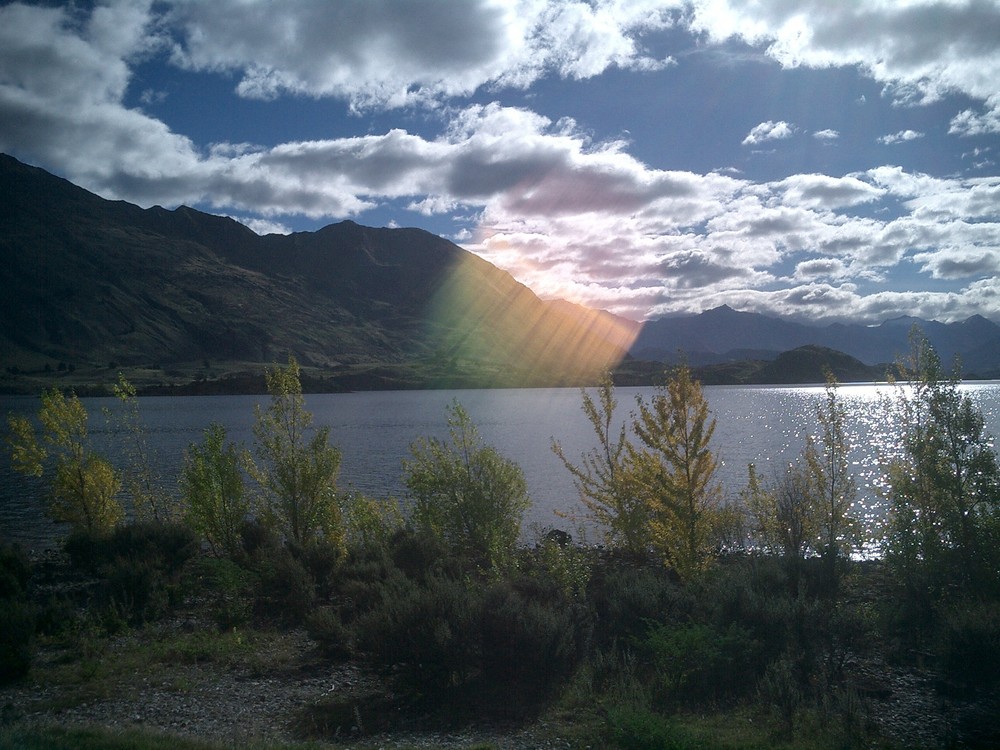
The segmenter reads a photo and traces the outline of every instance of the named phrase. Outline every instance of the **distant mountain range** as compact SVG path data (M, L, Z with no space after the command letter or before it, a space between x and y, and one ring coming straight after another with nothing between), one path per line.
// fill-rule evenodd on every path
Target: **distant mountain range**
M921 329L948 367L957 356L966 375L995 378L1000 372L1000 326L977 314L963 321L949 324L909 317L894 318L876 326L853 324L808 325L754 313L738 312L725 305L695 315L671 317L645 323L629 353L639 360L677 361L681 358L694 366L715 365L746 360L774 360L780 353L808 345L844 352L864 364L881 366L892 363L910 350L909 336L914 325Z
M71 385L83 391L114 382L119 369L148 392L165 392L182 383L188 392L261 391L263 367L295 356L303 366L305 387L316 390L431 387L477 387L588 384L624 358L622 381L646 381L681 354L709 382L783 382L795 372L795 383L818 379L821 365L835 365L851 379L873 379L880 370L864 368L904 351L911 322L919 323L945 358L960 353L967 368L990 377L1000 373L1000 327L980 317L950 325L898 319L874 328L858 326L811 327L727 308L640 324L563 301L543 301L503 271L449 241L418 229L374 229L347 221L313 232L260 236L235 221L183 207L170 211L105 200L45 171L0 154L0 391L30 393L51 385ZM778 354L809 345L813 348L780 359ZM846 362L843 351L861 362Z

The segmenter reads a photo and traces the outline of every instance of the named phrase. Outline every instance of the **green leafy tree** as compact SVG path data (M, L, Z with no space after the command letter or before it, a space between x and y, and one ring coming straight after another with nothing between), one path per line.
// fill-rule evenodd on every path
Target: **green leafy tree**
M603 529L605 545L637 553L646 553L650 545L650 504L636 490L628 462L628 441L624 422L616 429L614 425L614 413L617 407L611 375L607 373L599 383L596 402L585 390L581 390L583 401L582 408L597 437L598 446L582 456L579 466L573 463L566 457L561 444L554 440L551 448L571 474L589 518Z
M226 432L223 426L213 423L205 432L202 444L192 444L187 451L180 484L188 522L192 529L206 540L215 555L233 557L241 550L241 527L251 512L252 506L244 484L240 453L234 445L226 442Z
M831 375L826 385L824 401L815 409L821 433L816 439L810 434L798 459L787 466L784 472L768 481L761 481L753 465L749 465L749 480L742 497L753 522L752 532L756 542L772 553L784 555L789 564L793 585L798 579L800 560L811 555L823 556L829 584L836 585L839 561L859 545L859 524L850 511L857 496L856 484L849 468L848 446L844 431L846 413L837 395L836 384Z
M715 419L710 419L708 405L699 382L692 379L689 368L682 366L673 373L665 386L661 386L647 404L641 396L637 398L637 411L633 416L633 428L639 445L629 445L627 450L633 481L650 509L651 543L682 576L688 576L706 566L714 550L720 518L721 487L715 480L717 461L709 446L715 427Z
M114 426L124 435L123 450L127 463L123 473L124 488L132 498L136 520L163 523L176 521L181 511L174 497L162 488L162 479L156 470L154 456L148 443L146 430L141 417L136 387L119 372L118 381L113 387L113 393L121 404L121 410Z
M788 464L783 472L769 479L761 479L752 463L748 468L748 483L743 492L744 503L751 517L754 542L769 553L782 555L797 565L797 561L808 553L811 540L816 536L814 523L815 517L809 477L801 462Z
M410 446L412 458L404 462L404 481L413 500L413 520L417 527L441 538L455 550L472 558L485 570L504 569L513 561L523 517L530 504L523 472L517 464L501 455L495 448L484 444L468 413L457 402L448 408L449 441L423 437Z
M860 524L850 511L857 498L857 488L848 460L849 447L845 435L846 412L837 392L837 384L831 373L827 373L824 402L816 410L820 430L818 440L808 436L804 455L809 481L809 492L813 505L813 537L811 544L815 551L823 557L830 582L836 582L838 561L846 557L860 545Z
M287 539L299 545L306 545L322 538L336 546L343 545L343 527L336 484L341 458L340 450L329 444L329 427L311 430L313 417L306 409L301 387L299 366L294 357L290 357L287 367L270 370L265 375L271 402L267 409L256 408L255 436L256 440L256 461L248 457L248 471L264 491L264 508L266 516Z
M997 586L999 556L996 551L1000 538L1000 468L982 417L968 396L960 393L958 374L944 375L938 356L922 334L915 330L911 336L912 350L908 361L901 364L902 376L909 381L908 389L902 385L896 393L903 417L903 456L888 465L890 514L886 546L887 556L904 580L926 580L938 593L954 585L973 590Z
M121 478L108 461L91 449L87 427L88 415L84 406L75 394L66 397L56 389L42 394L42 405L38 415L41 429L38 435L29 419L17 416L10 416L8 442L11 449L13 467L18 472L39 477L49 474L49 513L54 520L69 523L74 529L94 533L109 533L123 518L123 509L116 497L121 488Z

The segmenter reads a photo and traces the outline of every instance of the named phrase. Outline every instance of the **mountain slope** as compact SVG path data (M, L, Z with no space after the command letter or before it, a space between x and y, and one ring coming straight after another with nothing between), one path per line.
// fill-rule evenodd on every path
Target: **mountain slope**
M619 360L635 336L637 324L568 303L543 302L511 276L448 241L418 229L371 229L347 221L312 232L260 237L235 221L182 207L172 211L104 200L59 178L0 155L0 179L5 188L0 208L0 283L6 291L0 304L0 353L9 389L24 372L49 370L108 380L106 371L119 367L148 370L149 380L170 380L170 373L210 366L217 373L282 361L291 353L322 376L363 379L364 372L379 370L384 385L466 384L471 385L569 384L587 381Z

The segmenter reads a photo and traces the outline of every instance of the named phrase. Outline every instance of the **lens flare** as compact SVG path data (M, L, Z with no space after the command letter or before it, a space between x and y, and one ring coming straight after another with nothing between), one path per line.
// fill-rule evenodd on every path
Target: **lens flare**
M434 349L432 360L443 380L460 375L482 387L564 386L592 384L602 374L620 363L638 333L640 324L563 301L543 301L512 277L471 253L463 253L445 275L435 292L426 317L427 333Z

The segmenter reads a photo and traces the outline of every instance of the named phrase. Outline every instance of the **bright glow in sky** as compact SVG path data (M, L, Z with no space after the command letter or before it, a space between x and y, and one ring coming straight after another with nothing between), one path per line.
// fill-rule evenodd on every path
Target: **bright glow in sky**
M113 2L10 4L0 7L0 150L106 196L149 206L186 204L239 219L258 232L309 230L347 218L375 226L418 226L450 238L508 271L543 297L561 297L639 319L720 306L816 321L878 321L904 313L948 322L979 313L1000 321L1000 0L590 0L351 0L274 3L250 0Z

